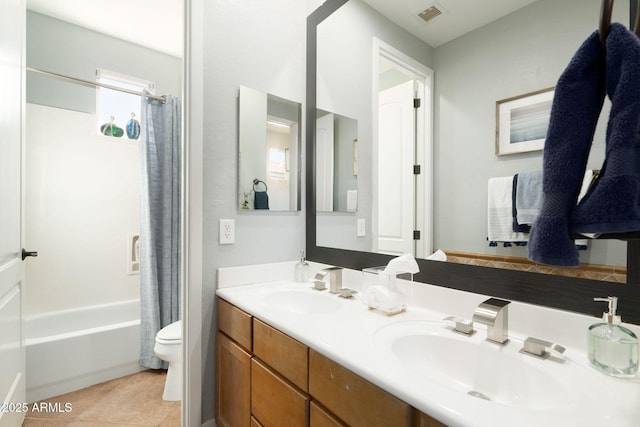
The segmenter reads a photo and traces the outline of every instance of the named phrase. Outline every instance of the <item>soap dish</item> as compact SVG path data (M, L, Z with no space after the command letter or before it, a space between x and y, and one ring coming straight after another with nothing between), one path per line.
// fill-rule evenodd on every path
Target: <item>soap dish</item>
M375 310L385 314L388 316L390 316L406 312L407 306L403 304L404 305L388 308L389 309L384 309L373 306L368 306L369 310Z

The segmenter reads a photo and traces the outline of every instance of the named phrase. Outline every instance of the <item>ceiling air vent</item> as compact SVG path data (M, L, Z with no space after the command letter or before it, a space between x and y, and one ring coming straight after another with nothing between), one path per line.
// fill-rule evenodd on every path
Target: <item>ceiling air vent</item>
M434 4L428 8L418 14L418 16L424 20L426 22L427 22L433 19L442 14L442 10L440 9Z

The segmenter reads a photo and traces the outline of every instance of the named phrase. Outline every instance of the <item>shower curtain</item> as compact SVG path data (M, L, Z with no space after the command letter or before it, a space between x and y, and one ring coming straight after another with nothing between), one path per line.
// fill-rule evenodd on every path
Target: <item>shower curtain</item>
M141 350L140 365L147 368L166 368L168 364L155 356L154 349L156 333L162 328L180 319L180 289L179 285L180 269L180 211L181 189L180 183L181 145L181 108L179 100L175 97L168 95L165 102L148 98L145 90L142 97L140 142L142 167L141 202L140 247Z

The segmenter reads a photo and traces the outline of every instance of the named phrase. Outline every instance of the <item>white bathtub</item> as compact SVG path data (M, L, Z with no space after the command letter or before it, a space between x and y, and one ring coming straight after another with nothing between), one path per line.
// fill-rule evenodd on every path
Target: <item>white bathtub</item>
M26 342L26 385L27 401L31 402L62 394L140 371L138 363L140 348L140 300L131 300L118 303L99 305L42 314L27 317L25 322Z

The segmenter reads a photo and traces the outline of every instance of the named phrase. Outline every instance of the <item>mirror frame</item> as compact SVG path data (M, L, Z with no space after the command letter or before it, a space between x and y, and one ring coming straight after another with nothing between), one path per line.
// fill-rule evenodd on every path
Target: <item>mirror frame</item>
M593 301L594 297L615 296L619 298L618 310L626 323L640 324L640 240L627 240L627 284L545 274L417 259L421 271L414 276L414 281L516 301L600 317L605 307ZM315 179L315 133L317 58L317 26L349 0L327 0L307 17L307 78L305 111L306 191L306 251L308 260L358 270L369 267L386 265L393 256L380 254L316 246ZM630 0L630 22L633 29L639 0ZM598 25L598 17L594 17L594 25Z

